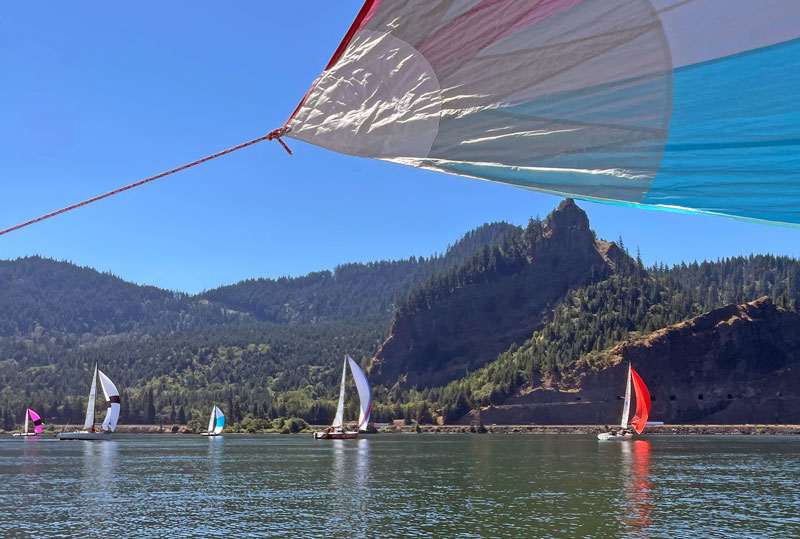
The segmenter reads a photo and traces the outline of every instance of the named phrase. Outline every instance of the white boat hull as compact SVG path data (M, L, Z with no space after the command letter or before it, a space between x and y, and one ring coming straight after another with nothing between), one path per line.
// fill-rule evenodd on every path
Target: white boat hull
M43 435L36 433L16 433L12 435L15 437L35 438L39 438Z
M618 441L631 440L633 437L633 433L619 434L607 432L598 434L598 439L602 441Z
M107 432L73 432L71 433L59 433L56 437L60 440L112 440L112 434Z
M209 433L205 432L207 433L201 433L201 436L212 437L214 437L221 436L221 432L220 434L214 433Z

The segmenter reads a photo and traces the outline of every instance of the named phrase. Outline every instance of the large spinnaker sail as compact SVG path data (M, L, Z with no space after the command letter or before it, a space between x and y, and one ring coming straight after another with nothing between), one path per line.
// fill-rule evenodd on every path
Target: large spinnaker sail
M115 429L119 418L121 403L119 393L116 387L113 383L103 372L98 370L97 373L100 379L101 385L105 398L107 409L105 418L102 425L102 430L113 432Z
M29 417L34 427L35 434L41 434L43 429L43 423L40 416L36 412L31 409L27 409L26 413L25 432L26 434L28 431L27 417Z
M223 413L219 407L215 406L213 411L214 419L214 426L212 430L213 434L221 434L225 423L225 418Z
M92 382L87 405L84 427L84 430L90 430L94 427L96 398L96 387L98 371L97 364L93 375Z
M800 68L800 0L367 0L333 58L281 130L284 135L339 152L583 199L800 225Z
M360 400L360 411L358 423L358 429L363 431L367 429L371 412L371 393L369 384L365 375L356 362L349 356L349 355L345 355L350 366L358 392Z
M337 428L342 427L343 423L344 406L345 388L346 377L347 361L347 355L343 364L342 376L341 380L339 397L336 414L331 427Z
M631 367L629 363L628 373L626 379L626 389L622 413L620 425L622 429L626 429L628 426L629 414L630 410L631 390Z
M631 368L631 374L636 400L636 411L631 423L637 433L641 434L647 422L651 406L651 398L648 389L636 371Z

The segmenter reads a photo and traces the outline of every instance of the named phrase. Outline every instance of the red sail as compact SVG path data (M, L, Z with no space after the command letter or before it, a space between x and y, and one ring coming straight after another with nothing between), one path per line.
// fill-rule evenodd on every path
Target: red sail
M651 404L651 400L649 392L644 383L636 371L631 368L632 380L635 393L636 403L636 411L631 423L637 433L641 434L645 426L650 412Z

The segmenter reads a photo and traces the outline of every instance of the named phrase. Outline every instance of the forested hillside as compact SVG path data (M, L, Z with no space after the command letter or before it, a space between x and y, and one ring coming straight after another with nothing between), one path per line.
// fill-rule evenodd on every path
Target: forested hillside
M614 346L730 303L743 303L768 295L779 309L796 311L800 302L800 261L764 255L646 268L621 245L596 239L571 201L545 220L532 219L525 229L503 223L487 224L465 235L442 255L366 264L351 264L297 278L250 280L195 296L127 283L112 275L37 257L0 262L0 428L11 429L19 422L26 405L41 411L46 422L80 422L95 361L122 389L122 423L201 423L213 401L223 406L229 420L244 428L261 428L273 418L297 416L313 423L327 423L333 415L343 354L349 353L365 368L378 359L393 365L390 376L373 376L373 422L400 418L455 421L476 407L514 401L536 384L567 384L576 367L598 363ZM385 345L391 329L404 325L408 338L393 350ZM396 376L409 364L426 374L413 378ZM353 417L356 403L350 400L348 413Z
M235 310L251 313L263 321L278 323L313 323L325 320L343 320L372 315L391 317L397 302L405 298L411 288L436 275L452 270L483 248L500 243L507 234L518 232L520 228L504 223L493 223L484 225L468 233L441 255L362 264L347 264L338 266L334 272L328 271L313 273L301 278L261 279L246 280L234 285L220 288L204 293L202 297Z
M365 264L346 264L333 270L296 278L250 280L195 296L135 285L108 274L34 256L0 263L0 428L11 428L26 405L41 407L50 421L78 421L83 413L91 370L96 361L119 384L124 402L121 420L129 422L182 422L205 414L209 401L221 402L229 408L229 418L240 418L246 413L268 416L298 415L314 421L329 421L336 406L331 402L338 387L339 368L345 352L365 363L387 336L394 303L406 296L408 290L438 272L458 265L482 248L500 242L505 234L520 229L505 223L491 223L469 232L441 255Z

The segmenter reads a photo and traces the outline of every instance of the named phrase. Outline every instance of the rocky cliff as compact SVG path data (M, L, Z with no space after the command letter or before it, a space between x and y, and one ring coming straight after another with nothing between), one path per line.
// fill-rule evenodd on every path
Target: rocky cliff
M397 313L390 336L369 365L369 378L375 384L411 386L432 386L450 381L493 360L513 343L525 340L541 323L543 316L570 288L584 284L593 279L603 279L616 270L616 262L623 254L613 243L596 240L586 215L572 200L567 199L542 224L529 226L518 243L521 252L514 258L500 246L470 262L480 267L476 277L465 283L457 283L422 307ZM481 264L480 257L499 261Z
M462 420L468 422L479 418L485 423L551 423L560 424L613 423L619 419L627 366L630 362L646 383L652 395L651 420L669 423L800 423L800 398L796 395L800 382L800 314L780 309L767 297L742 305L730 305L655 332L644 338L621 343L604 354L591 365L584 363L558 384L547 380L519 391L502 405L475 411Z

